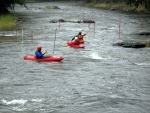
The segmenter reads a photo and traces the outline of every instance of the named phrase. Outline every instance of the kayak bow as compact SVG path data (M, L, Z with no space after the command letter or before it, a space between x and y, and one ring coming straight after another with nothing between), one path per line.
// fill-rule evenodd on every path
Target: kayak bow
M73 42L67 42L67 45L73 48L84 48L86 46L84 44L80 44L76 45L71 43Z

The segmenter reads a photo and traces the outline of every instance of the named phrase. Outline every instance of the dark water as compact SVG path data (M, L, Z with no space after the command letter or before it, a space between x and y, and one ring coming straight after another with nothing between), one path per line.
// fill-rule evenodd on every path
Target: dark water
M94 9L82 7L69 3L31 3L26 5L30 8L28 10L22 7L16 6L16 14L20 15L20 18L24 18L22 25L21 30L17 31L0 31L1 35L5 35L5 37L1 37L0 42L0 60L1 64L0 71L0 112L3 113L149 113L150 111L150 48L142 48L138 49L117 47L112 45L123 40L140 41L148 41L150 37L134 35L140 31L150 31L150 16L137 14L125 13ZM26 55L33 55L36 49L37 45L41 45L43 47L43 51L48 50L50 55L54 52L55 55L59 55L64 57L63 61L59 63L54 62L48 63L42 63L30 61L24 61L23 57ZM71 40L74 35L79 34L77 33L83 29L83 33L87 34L85 38L85 49L74 49L67 47L63 47L66 42ZM49 22L54 19L62 19L70 21L76 21L84 19L89 19L97 21L94 28L94 24L76 23L71 23L67 22L63 23L51 23ZM57 5L62 9L45 9L49 5ZM55 31L57 29L55 46L54 50L54 45ZM120 38L118 34L119 29L119 24L120 22ZM10 36L18 36L17 38L7 37Z

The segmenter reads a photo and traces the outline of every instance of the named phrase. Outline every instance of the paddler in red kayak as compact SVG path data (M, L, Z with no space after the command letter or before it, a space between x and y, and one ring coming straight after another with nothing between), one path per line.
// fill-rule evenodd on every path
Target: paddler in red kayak
M47 54L47 51L44 53L41 52L42 47L40 46L38 46L37 49L36 53L35 51L35 56L38 58L43 58L50 57L50 55L44 56L44 54Z
M72 39L72 44L77 45L78 45L84 42L84 40L83 39L86 34L81 35L83 34L80 32L79 33L79 34Z
M81 35L83 34L80 32L79 33L77 37L78 37L78 40L83 40L83 38L86 34Z

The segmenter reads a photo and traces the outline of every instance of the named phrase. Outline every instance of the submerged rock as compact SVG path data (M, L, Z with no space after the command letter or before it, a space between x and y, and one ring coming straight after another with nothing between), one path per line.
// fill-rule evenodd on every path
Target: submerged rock
M67 22L65 20L61 19L59 19L58 22Z
M141 48L146 47L146 44L135 42L120 42L112 45L117 46L121 46L127 48Z
M50 23L65 22L76 23L95 23L95 21L91 20L81 20L75 21L67 20L59 19L57 20L51 20Z
M57 20L51 20L50 23L57 23Z
M137 35L150 35L150 32L139 32L141 33L137 33Z
M53 6L50 8L55 9L61 9L57 6Z
M80 23L95 23L95 21L91 20L80 20L76 22Z

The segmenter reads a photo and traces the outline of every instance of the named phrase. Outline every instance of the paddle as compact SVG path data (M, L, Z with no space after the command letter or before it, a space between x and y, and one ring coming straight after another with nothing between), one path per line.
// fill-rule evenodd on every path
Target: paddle
M44 53L42 54L45 55L43 54L48 54L48 51L46 49Z
M46 49L44 54L48 54L48 51Z
M64 44L63 47L67 47L68 45L69 44Z

